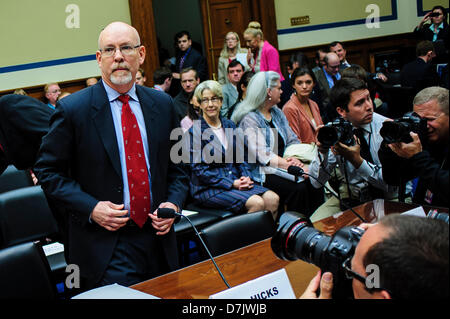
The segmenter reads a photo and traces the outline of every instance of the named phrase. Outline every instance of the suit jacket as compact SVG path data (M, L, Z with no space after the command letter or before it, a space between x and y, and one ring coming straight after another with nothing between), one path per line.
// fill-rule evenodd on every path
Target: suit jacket
M19 169L26 169L32 167L35 162L37 153L43 136L47 133L49 126L49 121L53 111L47 105L32 97L13 94L0 97L0 144L3 151L0 148L0 176L8 165L12 164Z
M203 81L207 80L208 76L207 66L205 58L201 55L198 51L191 47L190 51L186 57L184 62L183 65L182 69L189 67L193 67L198 73L198 75L201 81ZM179 68L181 59L184 55L185 53L183 52L179 52L176 59L176 64L175 66L178 73L182 71Z
M286 103L283 109L284 114L285 114L290 126L297 136L302 143L313 143L317 142L316 135L316 131L310 118L306 111L300 104L296 95L292 95L291 99ZM309 104L314 120L316 123L316 127L323 124L321 119L320 112L318 105L313 100L309 99Z
M225 191L233 190L233 182L243 176L251 176L248 164L242 159L238 161L239 158L235 158L238 153L243 154L244 149L237 150L236 136L234 135L228 139L228 148L225 150L219 139L213 134L205 134L209 139L202 139L204 131L211 128L201 116L201 127L198 133L195 125L189 129L190 165L191 176L190 183L191 196L198 201L203 202ZM236 130L235 124L230 120L221 117L222 128ZM204 157L207 149L210 157L219 159L210 163ZM231 161L225 156L233 151L233 157ZM197 145L201 147L200 153L196 149ZM202 138L201 143L193 139L198 139ZM200 154L201 158L197 158Z
M49 133L44 137L36 166L37 175L47 196L60 210L67 220L67 242L65 246L67 261L78 265L88 287L94 286L101 278L111 257L118 238L118 232L110 232L90 220L90 214L99 201L110 201L114 203L123 203L123 184L117 140L110 105L102 81L95 85L75 93L58 102L55 115L51 118ZM161 202L172 202L181 208L186 196L188 183L186 174L180 167L172 164L169 156L171 144L169 136L173 128L177 126L172 100L168 95L146 87L135 86L144 117L149 146L149 157L152 191L152 211L156 210ZM178 265L176 239L173 227L168 234L157 239L163 248L170 269L176 269Z
M318 86L320 92L319 96L321 97L320 103L318 103L321 107L320 112L324 123L327 123L335 119L338 115L335 109L330 102L330 96L331 89L323 69L321 67L315 74Z
M401 72L401 85L408 87L413 87L416 93L423 89L427 87L438 85L439 79L436 70L436 66L425 62L422 58L417 58L417 59L409 63L404 66Z
M222 117L226 117L231 106L235 104L239 96L239 94L237 90L231 83L228 83L222 86L223 94L223 101L221 111L221 115Z

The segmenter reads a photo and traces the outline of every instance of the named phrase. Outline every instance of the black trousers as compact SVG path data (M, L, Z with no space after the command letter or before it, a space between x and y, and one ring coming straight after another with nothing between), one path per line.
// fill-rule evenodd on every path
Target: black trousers
M129 286L158 276L168 272L169 270L165 255L157 237L156 232L152 227L149 220L142 229L136 226L126 226L118 230L119 237L111 259L99 284L99 287L116 283L125 286Z
M324 202L323 188L317 189L312 186L309 179L304 180L303 182L297 183L283 178L274 174L267 174L265 183L262 185L276 192L280 197L280 203L284 203L288 211L295 211L303 214L308 217Z

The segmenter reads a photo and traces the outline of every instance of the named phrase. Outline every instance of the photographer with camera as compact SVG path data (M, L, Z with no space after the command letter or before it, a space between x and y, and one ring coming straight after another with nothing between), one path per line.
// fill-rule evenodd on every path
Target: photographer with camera
M314 178L310 180L314 187L319 188L331 178L335 169L340 183L339 190L341 200L334 197L332 197L320 207L316 211L310 218L313 222L330 216L347 208L378 198L394 199L397 195L397 189L386 184L383 180L380 161L377 154L382 141L379 132L386 118L374 112L373 104L366 84L361 80L354 78L343 78L332 88L330 96L332 105L336 106L336 111L342 117L318 129L317 139L319 151L310 166L310 173ZM342 199L346 200L344 206L340 206Z
M397 214L391 214L383 218L376 224L363 224L357 228L365 230L359 239L353 239L354 250L349 252L341 250L342 254L336 254L327 246L322 252L320 259L315 257L322 262L311 262L325 271L321 277L321 271L314 277L300 299L322 299L341 298L370 299L449 299L449 229L448 224L440 220ZM301 259L311 263L307 256L313 255L304 247L311 247L310 242L304 240L306 236L301 233L311 232L312 227L304 227L292 238L285 240L292 243L290 247L295 247L296 256L288 260ZM315 248L321 245L320 241L327 242L332 246L333 241L337 241L344 246L349 245L337 234L332 238L323 235L317 242ZM351 284L351 289L335 291L335 283L346 284ZM274 251L280 257L280 250L286 249L292 252L288 247L281 247L272 245ZM287 233L282 230L292 224L292 220L278 230L276 236ZM276 243L283 242L284 238ZM288 256L287 250L284 254Z
M413 101L414 111L424 123L424 125L413 125L405 119L394 120L397 125L383 133L385 141L380 149L379 156L383 166L383 178L391 185L402 185L408 181L418 177L418 181L413 196L413 202L418 204L448 207L449 181L448 143L449 139L449 90L441 87L429 87L419 92ZM393 123L389 123L391 127Z

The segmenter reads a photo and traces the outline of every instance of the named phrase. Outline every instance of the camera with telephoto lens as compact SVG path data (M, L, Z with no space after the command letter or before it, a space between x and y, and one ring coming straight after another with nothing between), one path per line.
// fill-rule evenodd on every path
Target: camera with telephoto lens
M338 141L348 146L351 146L355 144L355 140L353 136L353 128L352 124L343 118L340 117L329 123L319 129L317 137L322 146L328 148L334 146Z
M333 299L349 299L353 298L352 281L347 279L342 265L348 258L353 256L356 247L365 230L357 227L344 227L338 230L333 236L329 236L321 232L314 228L308 218L301 214L294 212L285 212L280 218L279 228L277 230L271 241L271 246L273 251L280 259L292 261L300 259L304 261L315 265L321 269L322 273L330 271L333 275L333 289L332 293Z
M396 143L400 142L409 143L413 141L410 135L410 132L413 132L419 135L420 140L426 135L427 129L427 123L426 119L421 118L417 113L413 112L408 112L404 116L393 121L388 121L384 122L382 127L380 133L384 140L387 144Z

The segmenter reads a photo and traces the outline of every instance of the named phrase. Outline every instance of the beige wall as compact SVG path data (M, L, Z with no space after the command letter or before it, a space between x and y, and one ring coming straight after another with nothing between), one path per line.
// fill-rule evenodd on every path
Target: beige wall
M113 21L119 20L130 23L131 19L127 0L16 0L14 1L2 1L0 13L0 40L2 44L2 50L0 50L0 71L6 67L16 67L20 65L74 58L82 56L94 55L97 49L98 34L104 26ZM57 82L78 79L98 75L99 71L95 60L16 71L5 73L0 73L0 91L21 87L33 86L55 81ZM77 25L76 19L72 19L74 10L65 11L71 3L79 7L79 27L70 28Z
M354 40L398 34L409 32L417 25L421 18L417 16L417 0L397 0L397 19L390 21L380 21L379 28L369 28L364 24L327 28L305 32L298 32L278 35L279 49L283 50L327 44L335 40L346 41ZM311 23L303 27L308 27L338 22L343 22L361 19L365 20L369 13L366 13L366 6L370 4L376 4L380 10L380 16L388 16L392 15L392 11L391 0L317 0L313 1L307 0L275 0L277 25L278 30L296 28L290 26L290 18L295 17L309 15ZM429 10L438 1L430 0L424 1L424 10Z

